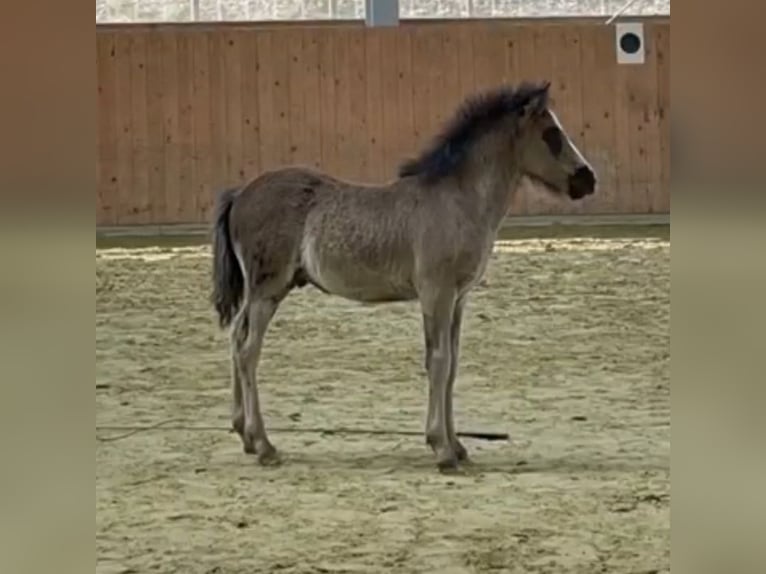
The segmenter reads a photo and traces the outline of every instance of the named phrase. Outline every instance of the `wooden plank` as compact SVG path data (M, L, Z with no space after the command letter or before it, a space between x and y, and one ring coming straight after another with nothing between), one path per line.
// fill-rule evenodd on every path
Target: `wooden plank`
M437 130L452 118L463 97L460 72L459 35L451 32L449 28L441 28L439 35L442 66L441 83L441 94L436 96L441 103L435 129Z
M152 195L149 188L148 167L149 160L147 151L148 143L147 90L147 73L146 69L147 53L147 33L132 33L131 38L131 66L132 70L131 87L132 142L133 150L133 198L130 222L134 224L152 223Z
M478 92L482 92L497 86L499 78L498 79L497 53L495 50L495 45L493 27L492 23L483 23L476 26L473 36L473 47L475 90Z
M163 105L164 127L165 177L165 202L164 209L153 212L152 222L159 223L174 221L180 210L181 197L180 180L180 169L179 124L178 95L179 90L178 79L178 43L177 32L162 34Z
M366 112L366 93L367 89L366 66L366 28L349 30L349 63L350 97L350 130L347 141L350 145L346 163L345 173L350 177L362 181L369 181L369 173L367 151L369 139Z
M643 65L633 67L630 79L630 95L634 101L629 114L631 160L632 164L631 177L631 194L627 213L651 213L653 189L660 177L657 162L652 160L659 140L659 132L656 115L656 97L657 73L656 48L650 28L647 28L645 51L646 60Z
M333 33L334 47L334 59L335 63L334 70L336 106L336 153L334 165L326 167L336 176L349 177L355 172L355 166L351 165L350 159L353 155L353 144L350 112L351 104L351 84L354 80L351 74L349 53L351 48L349 31L343 29L338 29Z
M257 64L256 68L258 75L257 81L258 85L258 120L260 136L260 166L261 172L270 170L275 168L279 162L279 152L277 148L277 143L280 137L275 117L274 97L273 93L275 80L274 73L274 63L272 59L272 31L258 30L256 39L257 49Z
M337 163L337 132L336 119L337 113L336 94L335 59L335 43L334 34L322 31L317 38L319 59L318 64L319 77L320 131L321 145L320 154L321 166L324 171L334 170Z
M207 203L208 199L212 196L211 187L219 182L213 182L212 174L213 154L212 144L210 59L209 34L205 33L195 33L193 45L193 105L194 113L193 118L194 126L193 130L194 142L193 165L194 170L193 205L195 216L199 221L206 221L211 208Z
M306 88L304 82L304 57L303 34L301 29L282 32L287 36L285 40L288 51L288 125L289 129L286 135L289 142L289 164L302 164L306 163L305 138L305 108Z
M507 25L504 29L503 40L504 44L505 66L504 76L509 84L515 86L519 84L523 79L520 66L520 42L519 27L514 25ZM514 191L508 215L518 215L526 213L528 209L527 204L527 195L522 188Z
M366 108L367 130L366 134L367 168L365 179L374 182L383 182L389 178L386 168L384 146L382 64L381 48L383 41L384 30L378 29L369 29L366 35L365 66L367 83L366 88Z
M583 124L585 153L596 171L599 182L599 189L590 202L590 213L615 213L617 204L616 183L615 132L614 125L615 95L615 61L613 30L607 27L589 27L581 34L581 47L582 77L588 79L581 84L583 107Z
M432 64L428 54L428 30L424 28L415 28L412 33L412 90L413 134L418 148L423 149L429 144L434 134L431 126L428 81Z
M224 35L224 80L226 96L220 103L225 106L226 122L226 137L225 141L226 155L226 179L227 185L241 184L244 180L243 157L243 129L244 121L242 107L242 80L241 41L243 33L238 30L227 30Z
M656 47L655 55L657 59L657 76L656 105L659 136L657 153L659 157L659 182L652 197L651 206L654 213L666 213L670 211L670 164L671 160L670 145L670 26L665 24L655 26L654 40Z
M242 124L242 168L244 172L243 180L247 181L257 176L260 169L260 128L258 118L260 96L258 86L257 32L253 30L245 30L239 39L241 74L241 98L243 119Z
M196 201L193 187L194 165L193 148L194 144L193 121L193 107L194 59L193 31L179 31L178 36L178 89L179 127L177 144L180 151L179 194L179 202L176 220L185 223L192 223L199 222L195 207Z
M201 205L203 217L207 220L212 216L215 194L219 190L231 186L234 182L229 179L227 171L227 122L226 101L228 94L226 83L225 65L225 41L220 31L213 31L208 34L209 67L210 129L211 136L210 163L210 179L201 198Z
M474 92L476 88L473 42L475 26L468 24L462 24L459 29L458 34L457 48L459 71L459 101L457 105Z
M240 184L244 182L245 172L243 165L242 134L245 122L242 110L242 50L241 45L243 33L239 30L231 30L226 33L225 51L226 90L227 94L226 103L226 180L232 184Z
M271 70L273 81L271 93L274 116L273 121L277 137L276 140L266 144L275 147L275 163L271 168L284 167L290 165L292 159L289 140L290 120L289 56L292 37L291 31L287 29L281 29L274 32L271 36L271 56L272 66Z
M396 53L398 77L398 118L399 136L397 146L401 158L416 154L425 145L416 136L415 128L413 79L413 34L412 29L399 29L399 40Z
M146 92L148 127L147 131L148 145L148 162L146 169L148 180L148 185L151 195L151 211L149 215L154 220L156 214L162 214L165 210L165 134L163 108L163 41L160 33L154 32L149 34L147 46L146 79Z
M135 218L132 213L134 205L133 190L133 170L132 113L131 109L132 89L131 40L130 35L119 33L115 35L114 46L116 72L115 76L116 92L114 116L117 129L116 139L118 168L117 175L118 197L119 201L115 220L120 225L133 223Z
M313 29L305 29L303 33L304 56L303 78L305 109L304 124L304 163L317 168L321 168L321 148L322 144L321 123L321 105L320 94L321 90L319 41L320 31Z
M97 34L98 114L98 132L99 136L98 151L98 180L96 198L96 225L116 225L119 206L119 193L117 176L119 167L119 158L117 152L117 126L115 122L116 92L114 34Z
M631 154L631 137L630 120L631 110L635 105L635 95L631 92L630 77L635 71L635 67L628 65L615 65L615 95L614 114L615 146L615 196L614 211L620 213L629 213L631 208L632 176L633 164ZM613 47L612 52L612 58L617 58Z
M394 179L401 159L401 152L399 142L400 127L398 123L399 104L398 100L399 82L396 56L399 42L399 30L393 28L381 29L381 43L379 64L381 72L381 91L383 138L382 142L383 170L383 180Z
M428 62L423 78L426 85L427 98L424 104L424 116L426 120L426 127L423 134L425 138L432 138L446 119L448 102L445 90L446 83L445 79L446 67L444 45L444 34L441 26L435 26L427 30L425 42L425 56Z

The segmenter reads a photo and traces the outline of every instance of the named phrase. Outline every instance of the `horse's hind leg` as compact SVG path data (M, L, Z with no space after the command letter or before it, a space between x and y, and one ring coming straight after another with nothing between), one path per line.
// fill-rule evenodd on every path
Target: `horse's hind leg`
M264 338L267 328L283 297L256 297L247 304L247 336L237 350L235 360L240 379L242 383L242 396L244 409L244 427L242 437L245 451L251 453L257 453L259 462L264 464L277 461L277 451L269 441L262 416L257 385L257 370Z
M247 321L247 308L244 304L232 322L232 326L230 334L231 340L231 375L232 397L232 428L240 437L243 441L245 451L254 454L254 450L248 451L248 446L244 441L245 414L244 410L242 382L237 364L238 349L243 345L247 337L248 332Z

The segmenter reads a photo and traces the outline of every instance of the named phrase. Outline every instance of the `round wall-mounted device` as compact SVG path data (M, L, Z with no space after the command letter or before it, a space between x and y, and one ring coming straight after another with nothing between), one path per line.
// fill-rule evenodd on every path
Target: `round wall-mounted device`
M643 23L638 22L616 23L616 41L617 61L621 64L643 64L645 60L645 47Z

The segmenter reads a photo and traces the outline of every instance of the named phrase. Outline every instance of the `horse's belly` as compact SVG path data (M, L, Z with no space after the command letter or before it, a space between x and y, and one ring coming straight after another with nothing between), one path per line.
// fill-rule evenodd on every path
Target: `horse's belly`
M367 261L359 260L347 252L344 257L335 257L325 254L321 256L308 244L303 250L302 257L302 265L312 282L322 289L331 294L362 302L375 302L398 301L413 299L416 295L408 267L405 263L372 265Z

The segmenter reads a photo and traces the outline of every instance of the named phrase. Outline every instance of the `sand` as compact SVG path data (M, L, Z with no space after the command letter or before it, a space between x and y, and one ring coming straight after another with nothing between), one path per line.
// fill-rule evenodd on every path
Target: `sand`
M630 573L669 572L670 415L669 410L669 240L647 238L561 238L499 242L483 285L476 290L467 309L455 403L457 429L510 432L512 441L493 443L465 438L473 463L456 475L440 475L422 436L270 432L284 463L266 469L242 452L237 436L226 432L230 402L227 334L218 331L209 301L210 250L205 246L96 250L96 388L97 426L151 425L165 420L222 430L159 429L96 445L96 521L97 573L407 572ZM267 335L260 372L261 395L268 428L355 428L421 432L426 402L420 315L416 304L358 305L305 288L284 302ZM98 428L97 437L114 437L122 431Z

